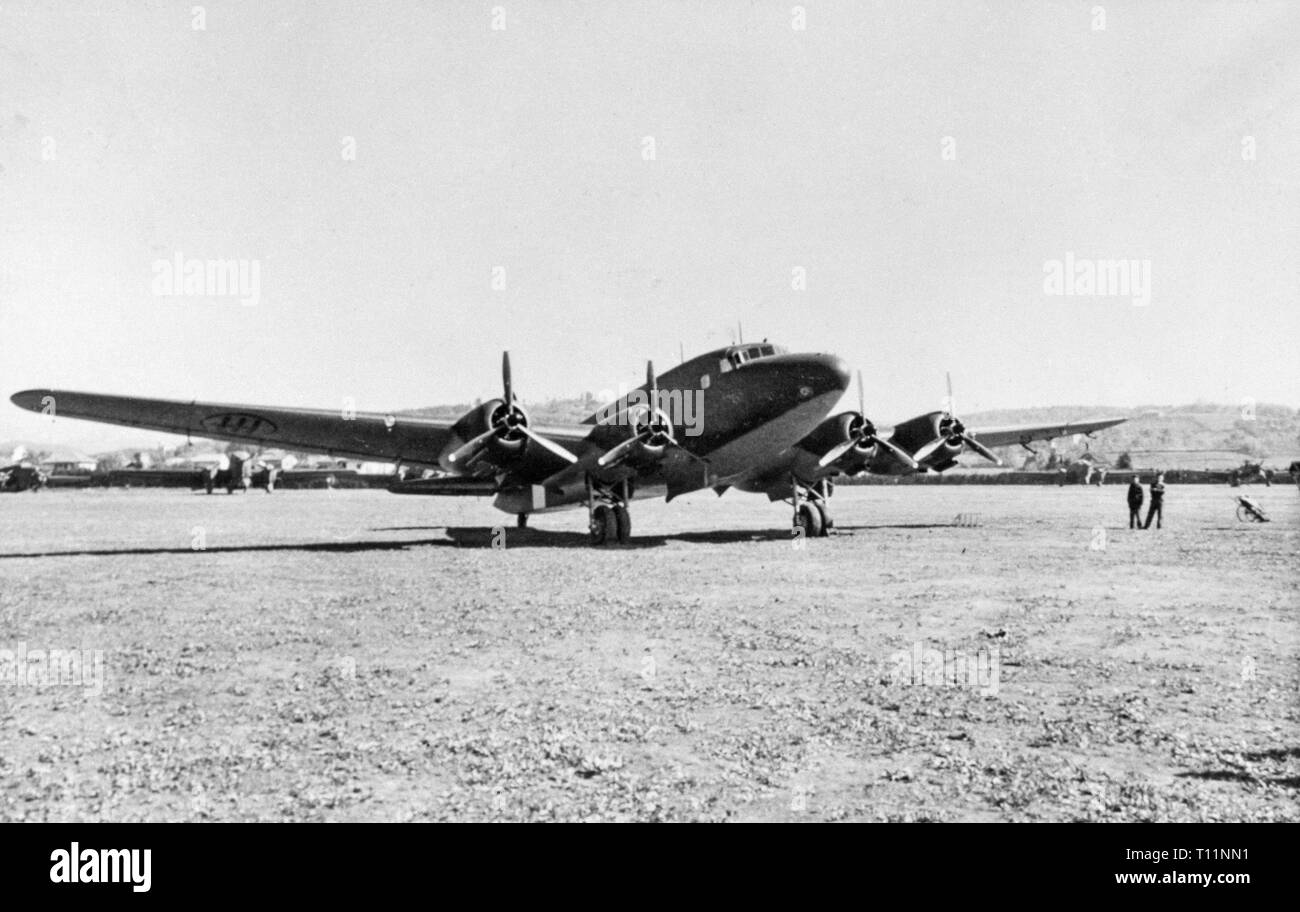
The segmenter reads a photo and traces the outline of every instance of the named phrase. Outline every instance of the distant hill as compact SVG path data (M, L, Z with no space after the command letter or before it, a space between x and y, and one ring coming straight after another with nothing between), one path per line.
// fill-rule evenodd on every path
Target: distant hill
M532 420L539 424L573 424L581 422L606 403L597 400L590 396L552 399L541 403L525 402L524 406ZM437 405L408 410L402 413L426 417L448 419L457 419L482 403L471 404Z
M970 428L1007 424L1051 423L1097 417L1126 417L1130 420L1075 445L1072 440L1057 441L1058 452L1074 456L1086 449L1113 462L1122 452L1129 452L1139 466L1160 464L1187 468L1226 467L1249 460L1284 466L1300 455L1300 410L1282 406L1260 404L1246 414L1240 406L1199 403L1179 406L1144 406L1132 409L1073 406L995 411L960 416ZM1026 453L1022 448L1003 448L999 455L1018 465Z

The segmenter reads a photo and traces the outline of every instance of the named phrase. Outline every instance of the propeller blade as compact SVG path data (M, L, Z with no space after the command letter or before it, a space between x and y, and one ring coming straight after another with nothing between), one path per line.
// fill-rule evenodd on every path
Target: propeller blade
M888 441L876 437L876 442L887 450L897 459L904 464L915 470L921 468L918 460L896 445Z
M834 447L820 458L818 462L819 468L825 468L838 460L857 445L858 441L856 438L852 438Z
M857 372L857 386L859 403L859 415L865 416L865 407L864 388L862 374L860 368Z
M517 429L533 441L555 455L571 464L579 462L578 457L566 448L533 431L526 426L520 425Z
M1001 466L1002 462L993 452L973 438L968 435L962 435L962 439L964 444L976 452L996 465Z
M638 434L619 444L600 456L597 460L597 466L607 468L622 462L642 440L642 436Z
M509 355L508 351L503 351L502 369L504 397L507 407L513 407L514 403L512 388L512 375Z
M448 462L454 464L458 463L463 464L471 460L474 455L480 452L497 433L497 428L492 428L467 442L453 452L448 457Z
M950 372L946 372L947 398L947 411L950 416L956 413L951 376Z
M652 361L648 360L646 369L647 379L646 383L650 398L649 406L651 411L649 417L652 421L660 405L658 390L657 379L654 370Z

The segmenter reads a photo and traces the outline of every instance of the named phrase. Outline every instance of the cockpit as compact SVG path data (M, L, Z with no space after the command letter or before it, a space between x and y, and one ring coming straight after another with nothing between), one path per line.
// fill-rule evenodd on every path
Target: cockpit
M726 372L739 367L750 361L773 356L788 354L788 349L781 346L767 343L734 346L726 351L726 357L721 360L719 364L720 372Z

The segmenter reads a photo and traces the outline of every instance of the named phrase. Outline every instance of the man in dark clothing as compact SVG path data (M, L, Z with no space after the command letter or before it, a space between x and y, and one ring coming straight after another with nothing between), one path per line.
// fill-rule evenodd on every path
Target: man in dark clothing
M1163 474L1159 474L1150 487L1151 501L1144 528L1149 530L1153 517L1155 517L1157 529L1161 529L1163 514L1162 508L1165 489Z
M1134 474L1127 489L1127 500L1129 508L1129 529L1142 529L1141 509L1145 498L1143 489L1138 476Z

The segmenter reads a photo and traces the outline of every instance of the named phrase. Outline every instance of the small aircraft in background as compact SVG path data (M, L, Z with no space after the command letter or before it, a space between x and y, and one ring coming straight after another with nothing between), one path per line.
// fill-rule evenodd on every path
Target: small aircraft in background
M15 448L10 456L10 464L0 467L0 492L19 492L29 490L39 491L44 488L48 480L48 476L37 463L29 459L25 447L20 446Z
M991 448L1096 432L1127 420L1117 417L1074 423L969 429L953 412L950 393L946 409L917 416L881 432L865 415L861 373L858 377L859 410L828 415L850 385L850 372L842 360L828 353L795 353L766 342L733 345L702 354L658 376L648 363L645 383L576 424L535 426L514 391L508 351L502 360L502 395L453 420L402 415L152 399L44 389L25 390L10 397L17 406L36 412L53 400L56 415L106 423L439 470L440 476L396 482L388 490L401 494L494 496L497 509L516 515L522 528L531 514L586 506L592 544L626 543L631 535L630 502L647 497L672 498L706 488L755 492L792 505L794 525L809 537L825 535L832 525L829 504L832 476L865 472L892 475L945 471L967 452L1001 464Z
M207 494L212 494L216 488L225 488L227 494L233 494L237 490L248 491L252 488L263 488L268 494L274 492L278 469L262 460L242 451L238 451L222 455L219 461L201 470L203 486Z

